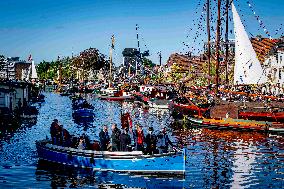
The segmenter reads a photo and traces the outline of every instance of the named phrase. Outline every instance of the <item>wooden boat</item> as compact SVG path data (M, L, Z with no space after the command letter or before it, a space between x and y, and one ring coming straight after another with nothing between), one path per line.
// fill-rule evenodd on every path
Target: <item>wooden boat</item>
M98 97L102 100L113 101L117 101L132 100L135 98L128 92L122 90L117 92L116 92L112 94L105 95L101 95Z
M209 109L206 107L200 107L195 104L190 100L186 97L183 97L175 99L169 103L169 107L172 111L173 115L177 114L182 115L197 116L201 116Z
M257 120L262 120L278 122L284 123L284 112L258 112L248 111L244 111L239 113L239 117L244 119Z
M275 122L259 121L252 120L236 119L230 118L212 119L192 117L188 117L188 121L194 126L201 127L213 128L220 129L224 129L243 130L260 131L267 132L271 132L284 133L284 124Z
M163 154L147 155L143 155L142 151L122 152L94 151L92 150L82 150L68 147L64 147L51 144L50 140L42 140L36 142L37 151L38 153L39 159L44 160L51 162L73 166L73 167L90 168L94 170L103 171L131 172L140 173L173 174L180 175L184 175L185 171L185 157L186 153L184 149L178 152L171 152Z

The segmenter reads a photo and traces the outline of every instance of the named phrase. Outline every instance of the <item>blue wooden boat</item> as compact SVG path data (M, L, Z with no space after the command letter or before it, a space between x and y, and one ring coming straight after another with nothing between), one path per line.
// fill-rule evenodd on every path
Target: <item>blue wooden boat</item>
M73 115L75 119L80 118L92 118L94 115L93 109L85 108L79 108L81 109L77 109L73 111Z
M76 167L86 168L90 168L94 170L101 171L131 172L145 174L169 174L184 175L185 171L185 149L181 151L177 152L171 152L163 154L145 155L140 151L124 152L95 151L91 150L82 150L68 147L64 147L51 144L50 140L44 140L40 141L37 141L36 144L39 159L44 160L51 162L63 164Z

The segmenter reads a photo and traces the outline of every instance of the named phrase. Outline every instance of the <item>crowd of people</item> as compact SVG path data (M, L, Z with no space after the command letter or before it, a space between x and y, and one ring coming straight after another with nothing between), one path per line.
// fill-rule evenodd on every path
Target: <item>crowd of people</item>
M52 144L67 147L71 147L84 150L85 149L107 151L141 151L145 154L155 154L166 153L169 151L169 147L176 147L169 138L166 127L163 128L155 135L153 127L149 127L147 135L144 135L143 129L140 125L136 125L134 130L130 128L126 127L119 129L116 124L112 124L111 128L112 132L109 136L108 128L105 124L99 134L99 142L91 143L88 136L84 133L82 136L78 137L71 136L67 130L63 126L59 124L56 118L52 123L50 128L50 132L52 140Z

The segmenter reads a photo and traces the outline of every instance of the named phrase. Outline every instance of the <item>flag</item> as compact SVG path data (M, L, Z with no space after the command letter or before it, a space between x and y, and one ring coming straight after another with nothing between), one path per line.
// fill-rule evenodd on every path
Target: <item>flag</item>
M33 59L32 60L32 55L30 54L28 58L28 60L30 63Z

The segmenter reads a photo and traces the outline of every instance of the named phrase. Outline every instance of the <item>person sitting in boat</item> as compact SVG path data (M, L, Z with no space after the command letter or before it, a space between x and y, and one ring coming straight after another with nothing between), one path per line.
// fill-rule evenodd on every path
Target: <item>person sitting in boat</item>
M50 128L50 132L52 140L52 144L58 145L57 144L59 143L60 133L60 127L58 123L58 120L56 119L54 119L52 123Z
M86 149L86 142L84 136L80 136L78 143L77 148L82 150Z
M61 141L63 146L67 147L71 146L71 136L67 130L65 129L63 125L60 125L61 129L61 137L60 141Z
M174 147L174 146L170 139L169 138L167 131L167 128L165 127L162 129L161 130L157 136L157 147L160 154L163 153L167 153L168 151L169 145L173 147Z
M106 125L104 125L103 128L99 134L100 142L100 146L102 151L106 151L108 150L108 146L110 142L110 138L108 134L108 129Z
M151 155L155 153L156 151L157 138L155 134L152 132L154 131L153 127L149 127L148 133L145 138L146 148L146 153Z
M128 133L128 128L124 128L123 131L123 132L120 136L120 150L123 151L129 151L129 147L131 144L131 139L129 134Z
M144 151L144 134L143 130L139 124L138 125L137 123L136 128L133 132L133 137L135 146L135 150L140 151Z
M85 141L85 143L86 149L90 149L91 147L91 143L88 135L84 133L82 134L84 135L82 135Z
M120 139L121 131L118 129L117 124L113 123L115 124L112 124L112 133L111 137L112 141L112 151L120 151Z

